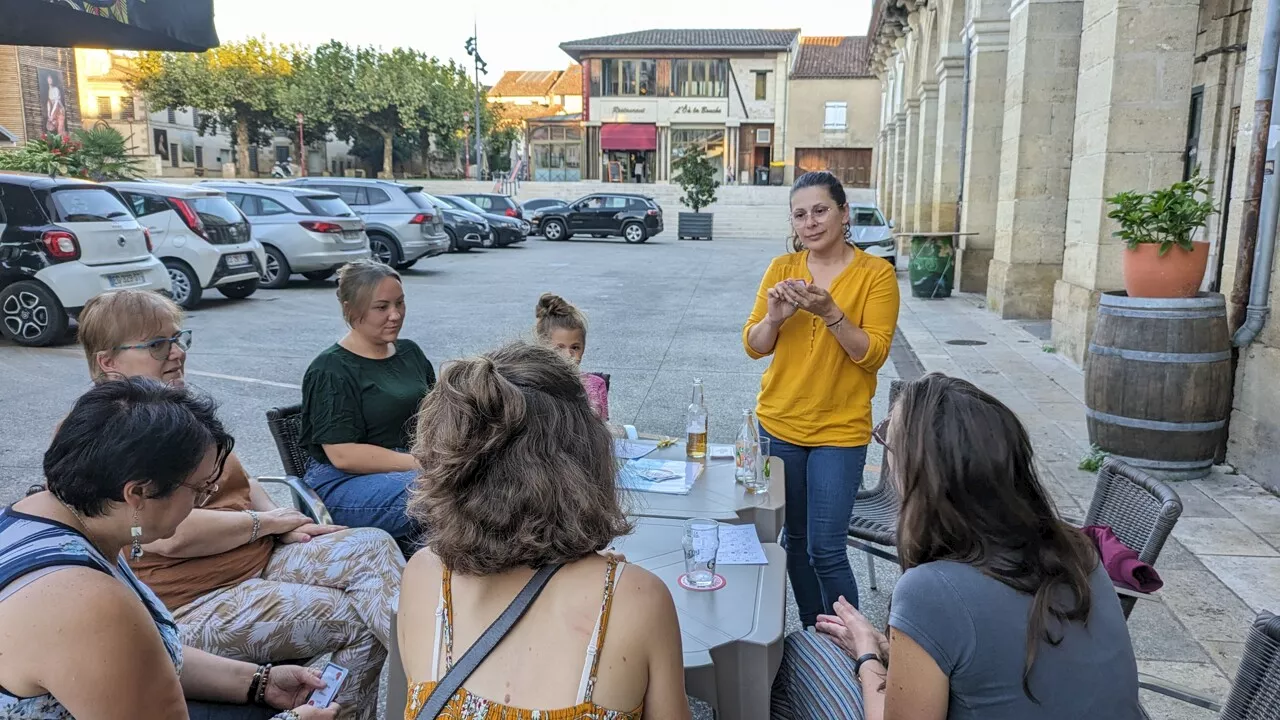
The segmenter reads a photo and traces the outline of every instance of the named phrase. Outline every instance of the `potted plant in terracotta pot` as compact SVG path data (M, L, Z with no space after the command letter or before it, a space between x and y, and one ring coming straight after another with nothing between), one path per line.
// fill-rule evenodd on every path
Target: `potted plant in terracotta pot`
M1120 230L1113 235L1124 240L1127 248L1123 255L1123 278L1127 294L1132 297L1161 298L1193 298L1198 292L1207 266L1209 243L1194 240L1196 233L1203 228L1208 217L1216 212L1209 195L1210 180L1197 175L1188 180L1146 193L1127 191L1106 199L1113 209L1107 215L1120 224Z
M679 212L677 235L678 239L700 239L711 240L713 233L713 215L709 213L701 214L701 209L715 202L716 189L721 185L716 179L717 171L700 146L692 146L672 162L672 168L677 174L675 181L685 193L679 198L682 204L692 209L693 213Z

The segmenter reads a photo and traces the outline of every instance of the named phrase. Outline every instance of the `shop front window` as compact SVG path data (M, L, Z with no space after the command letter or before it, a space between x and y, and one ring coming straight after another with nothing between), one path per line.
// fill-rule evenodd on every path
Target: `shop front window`
M670 134L671 150L673 161L681 157L692 147L701 147L707 158L716 169L718 177L724 174L725 132L724 128L716 129L672 129Z
M576 127L538 127L533 129L530 135L532 143L532 155L534 164L533 179L539 181L577 181L581 179L581 130Z

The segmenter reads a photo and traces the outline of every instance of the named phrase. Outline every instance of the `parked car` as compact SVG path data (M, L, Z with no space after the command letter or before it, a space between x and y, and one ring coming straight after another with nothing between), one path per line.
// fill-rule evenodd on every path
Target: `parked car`
M883 258L896 267L896 242L892 233L893 224L885 219L876 206L868 204L856 204L850 203L850 221L851 239L857 247L872 255Z
M286 187L275 184L213 181L199 184L203 187L212 187L225 191L228 197L250 220L253 238L262 244L265 256L261 281L263 286L274 289L286 287L292 274L297 273L312 281L324 281L345 263L370 257L369 243L364 221L334 193L315 189Z
M458 195L442 195L438 198L454 207L469 212L478 214L487 221L492 230L492 237L484 247L505 246L524 241L527 237L531 229L529 223L523 220L505 215L490 212Z
M441 197L424 193L436 206L444 219L446 232L449 237L451 251L466 252L475 247L493 247L492 230L487 220L479 214L457 209Z
M456 196L461 197L478 206L487 212L517 218L523 219L523 210L521 206L515 199L508 195L499 193L457 193Z
M46 346L65 338L70 320L91 297L108 290L126 288L145 289L169 293L171 281L161 260L153 255L149 232L130 212L123 198L110 187L85 181L21 174L0 173L0 335L24 346Z
M150 230L155 253L169 271L173 300L186 310L197 307L205 289L216 289L230 299L244 299L256 292L265 261L264 249L252 236L249 222L221 190L195 185L182 185L153 182L112 182L107 184L120 192L135 216Z
M567 205L567 201L547 198L525 200L521 205L524 213L524 218L530 223L531 229L530 235L541 235L540 225L543 217L548 209Z
M285 185L320 189L336 193L365 222L371 254L374 259L402 270L411 267L422 258L435 256L448 251L450 244L442 216L422 191L422 187L388 180L351 178L309 177L285 181Z
M650 197L636 194L616 193L600 193L587 196L562 207L546 208L540 223L542 234L547 240L556 241L570 238L576 234L590 234L597 237L621 236L629 243L644 243L649 237L663 232L663 215L661 207Z

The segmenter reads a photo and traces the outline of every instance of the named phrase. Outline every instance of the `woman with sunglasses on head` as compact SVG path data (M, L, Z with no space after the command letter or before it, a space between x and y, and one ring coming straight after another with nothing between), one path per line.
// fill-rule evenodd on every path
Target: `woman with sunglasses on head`
M170 538L200 501L213 494L234 441L219 422L212 401L148 378L103 382L82 396L57 431L43 461L47 490L36 492L0 512L0 657L0 717L15 720L128 720L137 718L247 720L274 717L278 720L331 720L339 709L304 706L310 693L323 684L317 671L291 665L261 665L220 657L184 645L172 616L156 596L131 572L122 555L140 558L143 546Z
M788 571L803 626L812 627L820 613L830 613L838 596L857 604L857 587L846 553L846 535L854 501L860 487L871 428L871 401L876 391L876 375L887 358L899 311L899 297L894 268L879 258L868 255L850 242L849 209L844 189L834 174L810 171L796 180L791 192L791 252L774 259L765 274L742 336L747 354L754 359L773 356L763 376L756 410L762 433L772 438L772 454L783 459L786 467L784 537Z
M923 720L1074 720L1078 718L1140 719L1136 663L1128 630L1114 587L1089 538L1059 518L1036 470L1030 438L1014 413L992 396L964 380L933 374L908 384L875 435L885 445L890 471L882 481L895 483L901 500L896 549L904 572L892 593L887 638L841 597L833 612L819 616L815 633L799 632L787 638L782 666L774 687L774 717L782 719Z
M318 525L297 510L277 507L261 485L251 479L235 454L229 452L214 493L200 497L197 506L171 536L144 545L144 554L131 562L133 569L175 615L185 643L209 652L260 663L333 654L333 662L352 672L337 699L352 717L369 718L375 713L379 673L389 645L390 621L405 560L389 535L377 529ZM151 291L121 290L91 298L79 316L79 334L94 381L118 377L148 377L176 386L184 386L186 351L191 345L191 331L181 329L182 311L168 299Z

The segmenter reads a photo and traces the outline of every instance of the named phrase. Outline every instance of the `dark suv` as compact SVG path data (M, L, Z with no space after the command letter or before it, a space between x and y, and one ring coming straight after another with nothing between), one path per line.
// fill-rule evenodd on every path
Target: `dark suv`
M650 237L664 231L662 208L649 196L618 193L588 195L566 206L546 208L543 212L540 224L542 234L547 240L556 241L569 238L576 234L588 234L598 237L621 236L629 243L643 243Z

